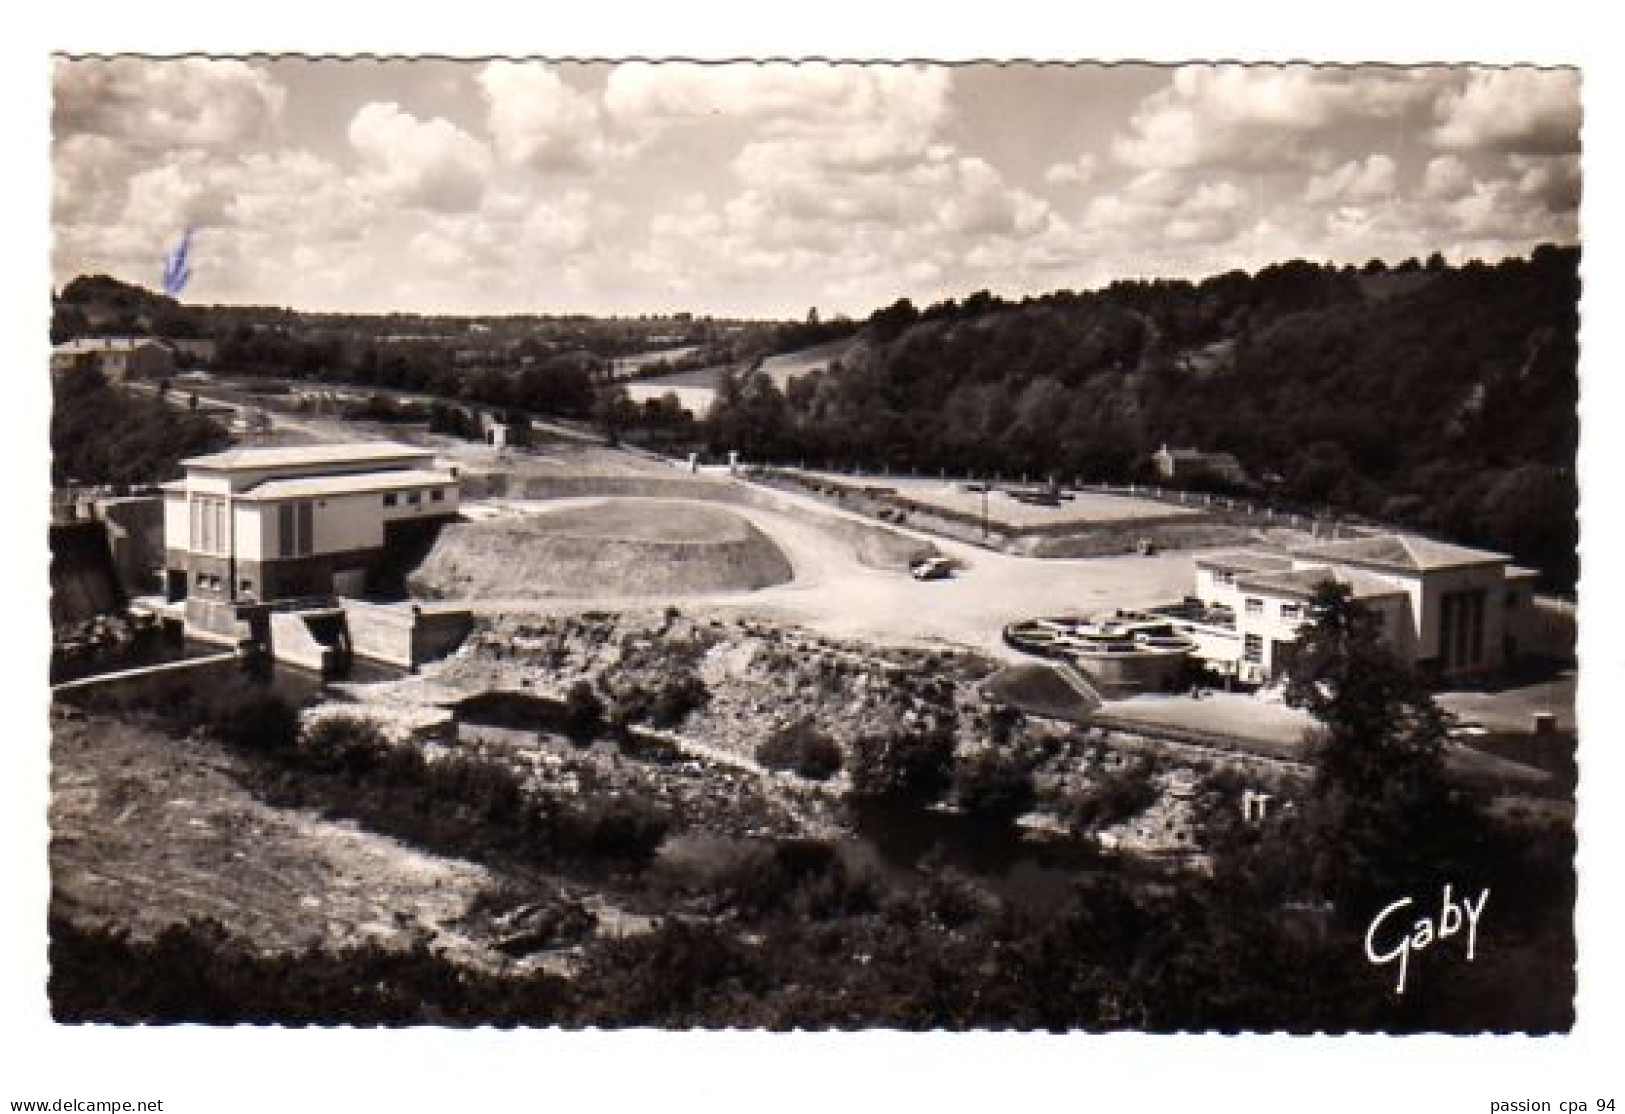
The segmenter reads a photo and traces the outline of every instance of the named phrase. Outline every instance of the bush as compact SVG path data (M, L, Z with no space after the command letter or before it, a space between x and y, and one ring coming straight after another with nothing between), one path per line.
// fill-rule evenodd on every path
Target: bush
M988 749L976 753L956 763L953 776L953 797L967 813L993 820L1007 822L1032 808L1035 795L1031 759L1023 754L1003 749Z
M853 795L861 799L927 801L939 799L950 785L953 765L954 741L952 734L939 727L860 736L853 746L850 768Z
M601 732L604 722L605 706L589 682L579 679L568 690L565 700L565 731L569 738L579 744L591 742Z
M554 835L557 849L561 852L638 861L651 857L670 829L672 819L664 810L649 802L633 798L586 798L576 800L554 817Z
M1159 794L1152 777L1156 765L1148 758L1140 758L1117 771L1104 773L1097 782L1082 794L1068 802L1066 810L1073 825L1078 829L1095 830L1119 823L1144 811L1158 799Z
M297 739L299 730L298 711L292 703L272 691L239 682L200 698L195 720L226 744L246 749L272 752L290 749Z
M339 772L359 776L370 772L379 766L393 750L377 726L369 721L355 716L338 715L324 718L311 724L300 741L300 752L312 768L325 772Z
M657 728L668 729L678 727L690 712L704 706L710 700L710 693L697 673L686 671L676 677L668 679L656 694L648 710L651 724Z
M842 768L843 760L841 748L832 737L814 727L810 722L803 720L776 732L757 747L756 758L766 768L776 770L788 770L806 778L822 781L834 776Z

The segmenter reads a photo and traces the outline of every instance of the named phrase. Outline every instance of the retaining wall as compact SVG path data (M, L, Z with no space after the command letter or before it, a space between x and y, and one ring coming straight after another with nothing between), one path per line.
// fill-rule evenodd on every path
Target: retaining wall
M345 617L353 653L360 657L410 669L422 663L443 657L458 647L473 627L472 615L467 611L447 609L426 610L409 605L380 605L345 599L340 601Z
M297 612L280 611L269 614L272 651L275 660L325 674L332 663L335 650L319 641L310 630L303 615Z

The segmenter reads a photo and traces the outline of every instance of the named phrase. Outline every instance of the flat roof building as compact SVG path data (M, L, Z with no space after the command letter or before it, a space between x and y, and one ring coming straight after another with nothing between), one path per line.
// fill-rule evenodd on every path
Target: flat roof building
M234 449L184 460L185 478L165 485L166 592L171 600L198 598L219 602L261 602L309 596L361 596L377 587L372 578L390 559L459 512L459 484L456 470L439 467L432 450L385 442Z
M1233 620L1233 633L1209 630L1204 655L1215 668L1249 682L1264 682L1280 670L1302 626L1312 620L1309 606L1320 583L1330 580L1349 586L1352 597L1380 616L1384 640L1404 657L1444 677L1490 672L1517 657L1533 607L1534 571L1511 565L1508 555L1408 535L1390 534L1295 547L1285 550L1238 550L1200 556L1194 561L1195 598L1212 613Z

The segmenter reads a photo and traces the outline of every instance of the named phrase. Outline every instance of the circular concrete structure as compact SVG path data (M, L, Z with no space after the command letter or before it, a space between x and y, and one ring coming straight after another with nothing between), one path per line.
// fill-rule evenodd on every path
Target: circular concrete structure
M1105 687L1149 691L1171 688L1179 679L1195 647L1194 641L1176 631L1170 623L1139 619L1116 619L1038 618L1010 624L1003 633L1008 646L1038 656L1069 661Z

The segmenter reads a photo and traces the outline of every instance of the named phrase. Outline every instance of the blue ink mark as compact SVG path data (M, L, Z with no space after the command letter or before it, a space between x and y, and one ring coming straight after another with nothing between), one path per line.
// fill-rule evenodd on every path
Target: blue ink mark
M177 296L183 291L191 277L189 258L192 229L187 228L178 246L173 253L165 257L163 265L163 287L165 294L172 297Z

